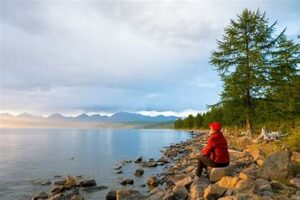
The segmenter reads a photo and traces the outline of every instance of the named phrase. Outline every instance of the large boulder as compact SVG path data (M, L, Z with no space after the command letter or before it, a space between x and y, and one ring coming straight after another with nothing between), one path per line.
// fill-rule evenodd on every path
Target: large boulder
M226 191L226 189L215 184L210 184L209 186L205 188L204 193L204 198L207 200L215 200L222 196Z
M192 182L192 178L188 175L179 175L177 176L173 179L172 180L173 184L177 186L185 186L185 187L190 185Z
M117 190L116 195L116 200L146 200L147 198L147 197L142 195L139 191L127 189L119 189L121 190Z
M288 177L289 167L289 152L287 151L278 151L271 153L267 158L263 164L259 173L259 177L260 175L262 178L274 180L280 180L278 181L284 180Z
M219 168L212 168L210 175L210 181L212 182L216 182L220 180L223 176L227 176L232 174L236 169L237 167L237 163L233 162L232 162L228 165L230 166Z

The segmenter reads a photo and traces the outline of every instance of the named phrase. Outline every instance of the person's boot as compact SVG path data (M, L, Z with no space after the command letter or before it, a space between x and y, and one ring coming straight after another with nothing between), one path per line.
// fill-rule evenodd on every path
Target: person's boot
M202 173L203 177L208 178L209 178L209 173L208 169L204 168Z

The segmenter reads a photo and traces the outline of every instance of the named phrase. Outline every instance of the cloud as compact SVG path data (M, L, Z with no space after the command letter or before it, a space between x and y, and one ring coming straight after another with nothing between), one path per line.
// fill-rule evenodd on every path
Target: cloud
M271 21L278 19L280 28L288 27L287 34L292 37L300 32L298 24L299 14L299 1L174 1L140 1L16 1L1 1L0 27L1 31L0 57L1 75L0 85L1 93L1 110L16 111L31 111L47 113L63 111L67 112L84 111L89 112L142 111L154 111L159 112L170 111L179 112L190 109L195 110L205 110L207 104L212 104L218 102L221 89L221 83L216 73L208 63L210 53L216 46L216 39L220 37L226 24L246 7L266 11Z

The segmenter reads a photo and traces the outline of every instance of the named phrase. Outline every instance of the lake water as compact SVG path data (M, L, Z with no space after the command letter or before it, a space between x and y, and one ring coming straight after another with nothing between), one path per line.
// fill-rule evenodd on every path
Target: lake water
M134 177L133 173L136 169L141 167L137 164L133 163L126 164L123 168L123 174L117 174L111 169L122 160L133 160L140 156L146 159L152 158L157 159L161 157L160 150L172 143L176 143L185 140L189 138L189 134L183 131L170 130L130 129L0 129L0 199L6 200L19 199L29 199L36 193L40 191L48 191L52 186L36 186L31 183L32 180L41 179L49 179L54 180L54 175L81 175L94 178L98 185L105 185L109 187L108 190L100 191L95 193L83 194L88 199L104 199L107 192L112 189L123 188L118 182L124 177L134 178L135 184L131 187L146 191L138 186L145 183L148 176L157 174L163 171L163 167L151 168L145 168L145 173L143 177Z

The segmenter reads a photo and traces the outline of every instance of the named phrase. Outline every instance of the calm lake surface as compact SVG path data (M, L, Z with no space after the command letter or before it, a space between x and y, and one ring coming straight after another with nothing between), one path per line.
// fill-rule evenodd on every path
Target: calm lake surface
M95 179L98 185L104 185L108 186L108 190L101 191L94 193L82 193L88 199L105 199L105 195L109 190L123 188L118 182L124 177L134 178L135 185L130 187L146 191L146 188L142 189L139 185L145 183L148 176L157 174L163 171L163 167L151 168L145 168L145 172L144 176L140 178L134 177L133 172L140 167L138 164L132 163L126 164L123 168L123 174L117 174L111 169L115 166L122 160L133 160L140 156L146 159L152 158L157 159L161 157L160 150L172 143L176 143L187 139L191 136L183 131L170 130L130 129L0 129L0 199L6 200L21 199L29 199L36 193L40 191L48 191L52 186L36 186L31 183L32 180L47 179L55 180L54 175L81 175Z

